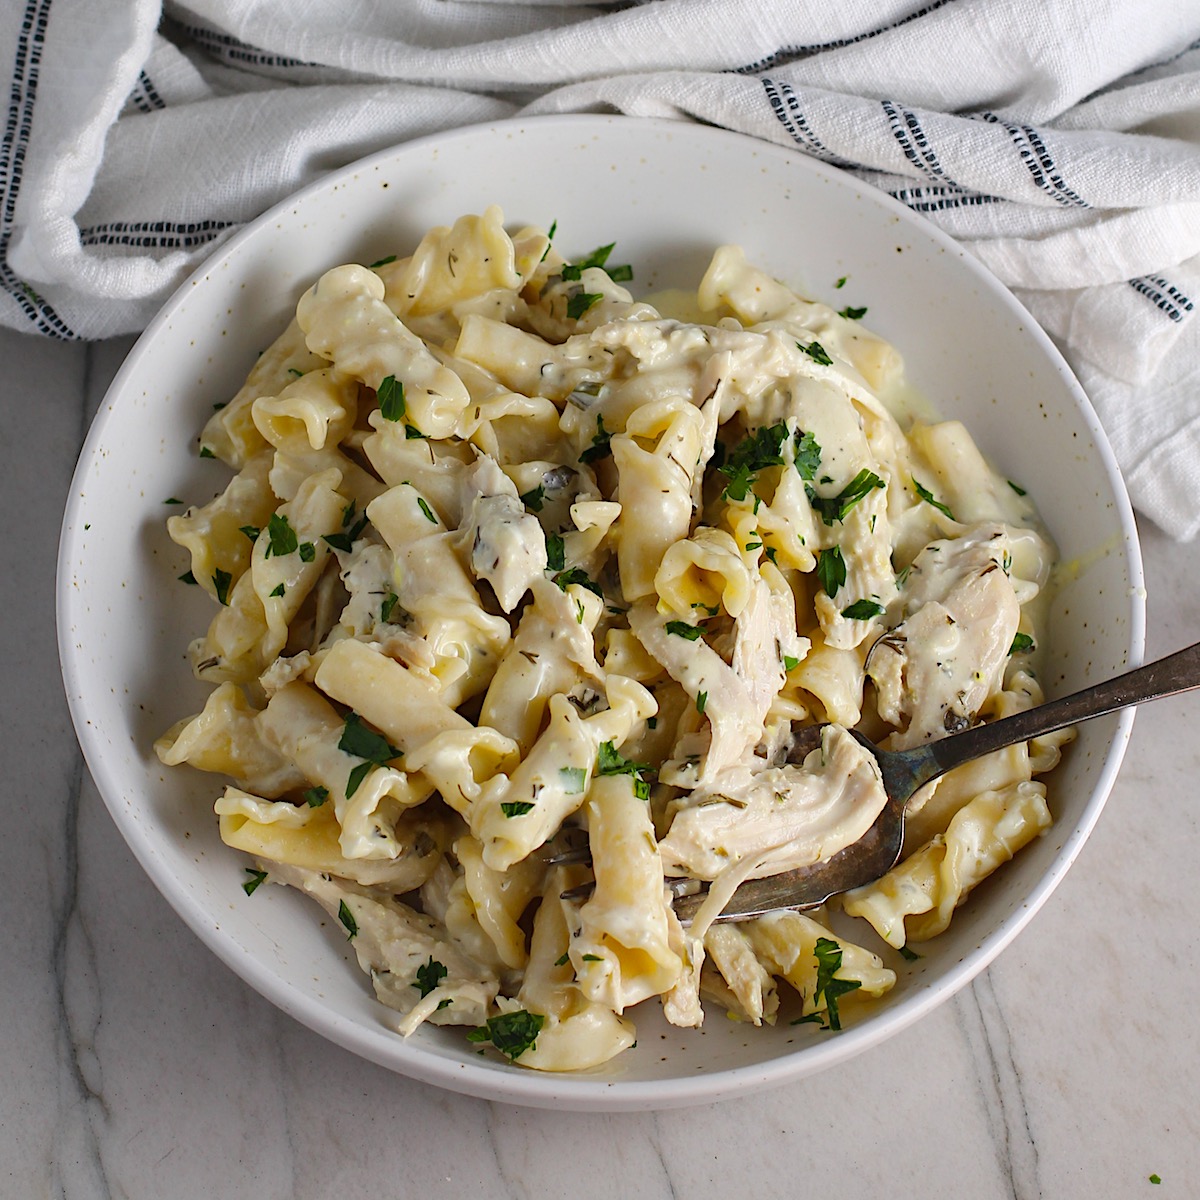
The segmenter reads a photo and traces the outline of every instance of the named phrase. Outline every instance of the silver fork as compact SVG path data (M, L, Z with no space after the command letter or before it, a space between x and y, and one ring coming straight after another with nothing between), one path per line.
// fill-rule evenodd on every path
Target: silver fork
M1155 662L1026 711L902 751L883 751L858 732L853 735L877 760L888 800L871 829L860 840L824 861L777 875L748 881L737 887L716 921L743 921L775 911L808 909L821 905L833 896L877 880L896 863L903 845L905 804L919 788L957 766L1005 747L1125 708L1200 687L1200 646L1199 642ZM684 925L689 924L708 895L705 889L674 899L674 911ZM805 740L794 748L793 755L818 747L823 726L816 725L801 731Z

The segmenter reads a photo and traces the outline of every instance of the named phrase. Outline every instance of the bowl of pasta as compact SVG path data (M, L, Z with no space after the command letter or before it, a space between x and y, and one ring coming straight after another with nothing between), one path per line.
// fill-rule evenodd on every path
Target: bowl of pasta
M83 451L64 525L59 580L60 643L69 702L91 771L118 827L161 892L216 954L281 1009L361 1056L432 1084L515 1103L584 1109L661 1107L706 1101L831 1067L918 1019L989 963L1049 897L1097 820L1128 739L1130 713L1015 747L952 772L913 799L902 858L885 877L814 910L720 922L721 899L740 883L825 859L865 835L883 803L877 775L846 730L902 747L1028 707L1134 665L1142 648L1141 566L1129 503L1096 416L1062 360L1014 299L951 241L875 189L789 149L690 124L585 115L503 123L410 143L328 176L230 238L157 315L116 377ZM685 923L672 905L697 889L709 896ZM819 749L800 753L800 730L828 721Z

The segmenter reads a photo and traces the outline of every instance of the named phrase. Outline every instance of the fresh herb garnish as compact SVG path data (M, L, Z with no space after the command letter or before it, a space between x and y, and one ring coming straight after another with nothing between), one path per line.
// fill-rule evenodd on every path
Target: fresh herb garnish
M597 415L597 433L593 436L591 445L580 453L578 460L579 462L588 464L605 459L611 455L611 433L607 431L604 424L603 415Z
M840 997L859 988L861 981L834 978L842 963L842 947L835 941L823 937L816 940L814 951L818 966L817 977L814 992L814 1002L821 996L825 1002L826 1028L839 1031L841 1027L838 1009L838 1001Z
M252 542L256 541L261 531L259 527L248 525L240 526L238 530Z
M593 293L579 292L568 299L566 315L569 319L578 320L595 304L603 298L601 293Z
M197 586L198 582L195 577L192 571L188 570L187 572L178 576L178 580L190 586Z
M920 960L922 956L912 950L907 946L902 946L897 949L903 959L909 962Z
M930 491L926 488L918 481L914 477L911 481L919 497L926 502L941 512L951 520L955 520L953 513L947 505L937 500Z
M322 786L315 786L304 791L303 796L310 808L316 808L322 806L330 795L328 789Z
M1011 489L1019 496L1024 496L1027 494L1026 490L1011 480L1006 481Z
M841 289L845 284L847 282L848 276L843 276L838 279L834 285L835 289Z
M848 306L840 311L839 315L846 319L855 320L860 320L868 311L867 307L858 307Z
M819 364L824 365L832 365L832 360L820 343L815 340L807 345L797 342L797 347Z
M216 457L212 449L206 445L202 445L199 450L199 457L211 459Z
M501 802L500 806L504 816L510 818L521 816L526 814L534 808L534 803L530 801L510 801L506 802Z
M352 798L369 773L378 765L371 761L363 761L355 766L348 775L345 791L347 799Z
M298 550L298 554L302 562L307 563L314 561L315 555L315 547L313 543L305 541L299 543Z
M819 514L827 526L843 520L851 508L874 489L886 487L884 481L870 470L862 468L840 493L833 497L822 497L817 494L811 484L806 484L806 493L812 506Z
M267 879L268 875L266 871L249 868L244 869L251 877L240 885L247 896L252 895L257 888Z
M856 620L867 620L882 614L885 610L883 606L876 601L864 598L856 601L841 611L841 615L847 619Z
M537 1038L545 1022L543 1015L520 1009L488 1018L486 1025L478 1027L466 1035L469 1042L489 1042L510 1060L514 1061L527 1051L535 1047Z
M545 539L547 552L547 568L552 571L562 571L565 565L565 558L564 541L561 535L555 534L547 534Z
M338 743L338 748L346 753L382 766L391 760L400 756L402 752L391 744L380 734L366 727L357 713L352 711L346 714L343 730Z
M426 963L417 968L415 980L411 986L418 988L422 999L437 988L442 979L446 978L448 974L448 969L442 962L433 959L432 954Z
M221 605L227 606L229 589L232 582L232 577L230 573L219 568L214 571L212 578L218 600Z
M277 598L285 596L285 584L281 582L268 594L272 598Z
M265 553L265 557L283 557L298 551L298 538L287 517L275 512L269 519L267 529L269 540Z
M349 530L344 529L331 534L322 535L322 540L336 550L348 553L352 550L353 543L360 537L368 522L368 518L365 512Z
M803 480L812 480L821 461L821 448L812 433L806 432L801 434L795 446L794 459L794 465Z
M347 929L348 941L358 934L358 927L355 919L344 899L339 901L338 917L343 926Z
M592 580L582 568L575 567L567 570L560 571L553 577L553 581L559 588L565 592L567 587L571 585L581 586L602 598L604 594L599 584Z
M376 392L380 413L385 420L396 422L401 420L406 412L406 405L403 382L398 380L392 375L388 375L381 380Z
M371 264L370 265L369 269L375 270L383 266L388 265L396 261L397 257L394 253L381 259Z
M703 631L700 627L681 620L672 620L665 623L665 629L668 634L681 637L689 641L695 641L701 637Z
M389 623L393 612L399 600L397 594L393 592L388 592L381 604L380 619L382 623Z
M432 523L437 523L438 519L431 510L429 505L423 497L418 496L417 500L418 506L425 517Z
M828 596L833 597L845 582L847 575L846 567L840 547L836 546L818 552L817 573L818 580Z
M1033 639L1030 635L1023 633L1017 633L1014 638L1008 654L1012 655L1031 652L1034 648L1035 644Z
M783 465L781 448L788 435L787 425L781 422L774 425L761 427L734 446L718 469L729 481L722 493L726 498L737 501L744 500L757 478L757 472L771 465Z
M169 497L163 501L163 505L181 505L185 502L175 497Z
M799 664L799 658L786 655L783 658L783 664L786 672L789 672L796 668Z
M531 511L536 513L541 511L543 507L545 494L545 489L544 485L538 485L537 487L523 494L519 497L523 505Z
M698 714L703 715L705 711L708 696L707 692L698 692L696 699L696 707Z
M598 776L628 774L633 777L635 797L644 801L650 799L650 785L641 773L654 770L648 764L638 763L624 758L616 749L613 741L607 741L600 744L594 771Z

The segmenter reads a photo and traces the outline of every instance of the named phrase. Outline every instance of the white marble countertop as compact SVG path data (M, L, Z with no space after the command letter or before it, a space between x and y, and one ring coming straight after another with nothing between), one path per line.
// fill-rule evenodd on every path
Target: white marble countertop
M90 417L130 342L66 346L0 330L5 396L0 433L4 526L0 637L6 674L3 753L10 781L4 792L0 871L7 900L0 944L0 1197L137 1198L573 1197L780 1196L1012 1198L1192 1197L1200 1193L1200 1090L1194 1080L1200 1037L1200 1008L1194 1000L1200 949L1195 863L1200 856L1196 779L1200 772L1200 699L1164 700L1141 714L1114 796L1077 864L1032 924L981 978L916 1026L838 1069L787 1087L705 1107L655 1113L595 1115L528 1110L440 1092L365 1063L279 1013L213 957L180 921L137 866L88 778L70 723L58 672L53 605L56 544L68 483ZM1166 653L1200 636L1200 545L1177 546L1143 523L1149 597L1148 657Z

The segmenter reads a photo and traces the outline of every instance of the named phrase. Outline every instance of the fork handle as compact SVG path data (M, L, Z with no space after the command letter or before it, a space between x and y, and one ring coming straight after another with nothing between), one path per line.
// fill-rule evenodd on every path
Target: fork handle
M1066 696L988 724L980 725L927 745L932 766L927 778L932 778L963 763L1008 746L1131 706L1173 695L1200 687L1200 642L1156 661Z

